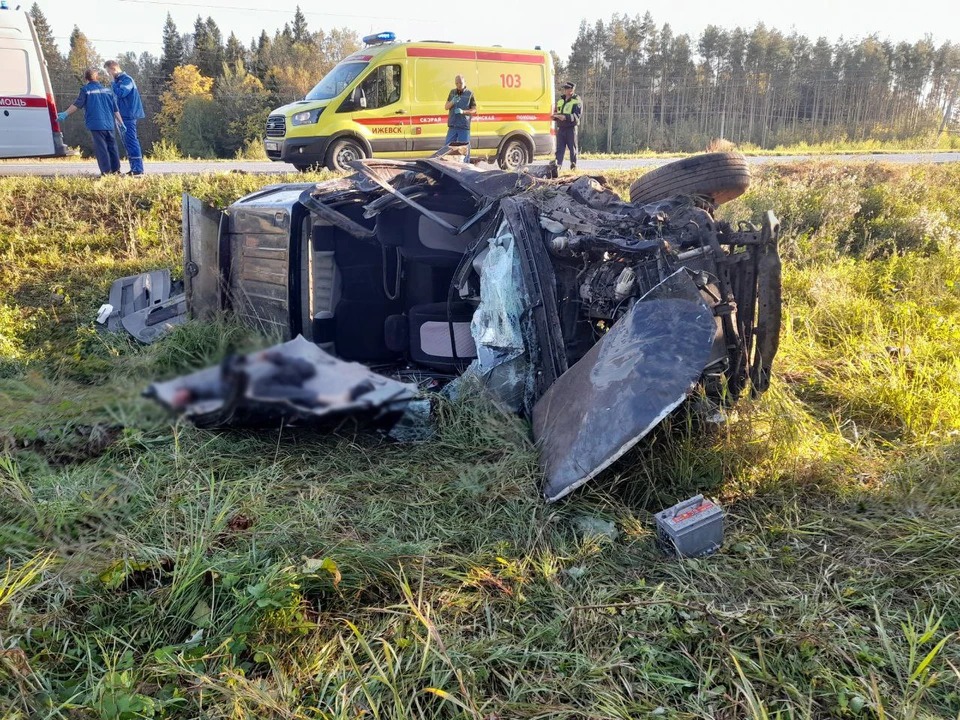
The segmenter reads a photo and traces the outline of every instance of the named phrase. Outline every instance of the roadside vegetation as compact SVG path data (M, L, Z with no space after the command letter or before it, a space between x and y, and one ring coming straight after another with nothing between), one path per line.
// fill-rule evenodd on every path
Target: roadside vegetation
M811 160L821 156L846 155L900 154L918 154L948 152L960 152L960 134L945 134L938 138L924 137L903 141L838 141L813 144L803 143L765 148L748 144L739 146L723 140L714 140L707 146L707 151L714 152L736 151L749 156L781 157L786 156L811 156ZM201 162L268 161L261 140L254 139L237 149L233 157L218 159L193 157L182 153L176 145L162 141L155 143L147 158L148 162ZM580 158L609 160L647 158L675 158L686 157L695 153L646 151L629 153L582 152ZM77 154L69 157L44 160L26 159L0 160L0 164L83 162L91 162L91 156L84 156L77 148ZM278 165L278 170L282 170L286 165Z
M211 432L177 422L137 396L145 384L269 341L231 323L188 324L149 349L96 331L92 320L113 279L142 270L180 266L180 194L187 191L221 206L273 179L240 174L105 180L0 178L0 684L0 705L7 718L756 718L960 718L960 392L960 167L811 163L760 167L750 193L721 209L724 218L757 220L771 207L783 222L785 322L773 386L763 398L741 402L722 429L706 430L679 414L598 480L563 503L544 505L528 426L477 399L438 404L436 438L416 445L393 444L343 428L334 435L292 430ZM652 513L702 490L728 510L724 548L711 558L679 562L663 558L654 547ZM622 196L639 171L606 173Z

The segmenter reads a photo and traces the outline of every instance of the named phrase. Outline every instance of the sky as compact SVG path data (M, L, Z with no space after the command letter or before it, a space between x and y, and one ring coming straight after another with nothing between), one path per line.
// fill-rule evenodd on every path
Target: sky
M300 0L310 28L350 27L362 35L392 29L401 40L450 40L463 43L521 48L541 47L567 57L581 20L607 19L615 12L643 15L649 8L657 24L670 23L675 33L687 33L695 38L710 23L730 29L738 25L749 28L760 22L785 32L794 30L814 38L858 38L876 33L883 39L915 41L930 33L938 44L944 41L960 42L960 0L916 0L893 2L882 0L807 0L800 2L745 0L682 0L650 6L611 0L591 0L587 3L504 0L482 0L478 2L427 0L366 0L362 3L335 3ZM65 51L73 25L78 24L104 58L126 51L161 53L161 30L168 10L181 32L190 31L197 15L212 16L227 37L232 30L246 45L265 28L269 34L291 19L298 0L199 0L98 0L94 3L74 0L38 0L54 31L58 43ZM27 9L34 0L8 0L13 7L20 1Z

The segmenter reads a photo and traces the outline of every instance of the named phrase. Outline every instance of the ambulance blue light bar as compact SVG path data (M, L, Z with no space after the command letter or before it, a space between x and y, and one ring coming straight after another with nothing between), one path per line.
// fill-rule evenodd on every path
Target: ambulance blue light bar
M366 45L385 43L392 42L396 39L396 34L393 32L381 32L376 34L363 37L362 42Z

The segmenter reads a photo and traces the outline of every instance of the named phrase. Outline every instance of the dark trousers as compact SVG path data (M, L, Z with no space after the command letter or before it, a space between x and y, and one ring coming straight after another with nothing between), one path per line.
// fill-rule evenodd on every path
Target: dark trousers
M114 131L110 130L90 130L94 143L94 151L101 174L115 174L120 172L120 161L118 149L116 142Z
M556 140L557 144L556 153L557 166L562 166L564 158L565 149L569 148L571 168L575 168L577 163L578 149L577 126L565 128L561 127L557 129Z
M141 146L137 134L137 119L124 119L125 130L123 134L123 141L132 174L142 174L144 170Z
M470 136L470 128L460 128L448 127L448 132L445 139L445 144L448 145L452 142L467 143L465 157L468 162L470 158L470 145L471 141Z

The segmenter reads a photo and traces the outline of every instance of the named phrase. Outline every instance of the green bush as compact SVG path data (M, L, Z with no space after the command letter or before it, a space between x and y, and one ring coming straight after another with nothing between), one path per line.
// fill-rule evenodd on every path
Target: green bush
M186 156L194 158L209 159L218 157L218 149L221 141L223 120L219 106L214 100L200 97L191 97L185 101L183 115L179 127L179 147Z
M151 159L161 162L175 162L183 159L183 155L177 145L165 139L162 139L153 144L150 155Z

